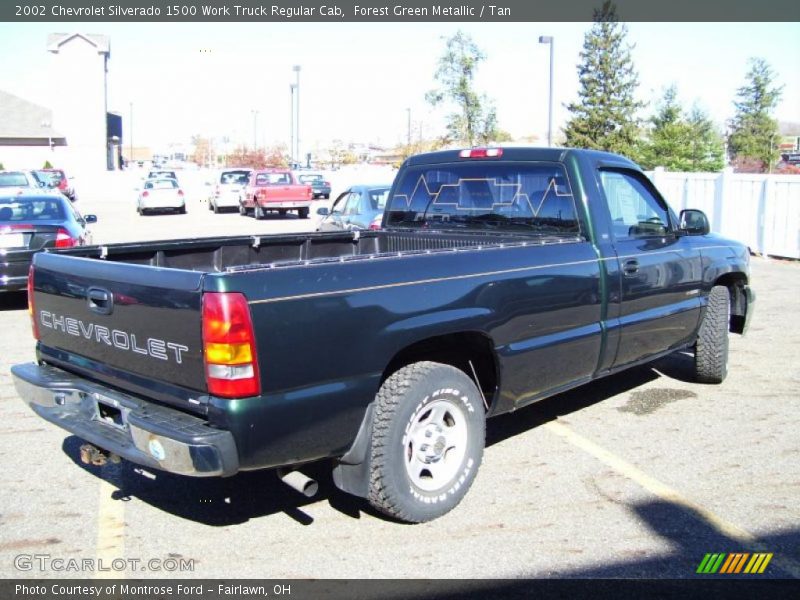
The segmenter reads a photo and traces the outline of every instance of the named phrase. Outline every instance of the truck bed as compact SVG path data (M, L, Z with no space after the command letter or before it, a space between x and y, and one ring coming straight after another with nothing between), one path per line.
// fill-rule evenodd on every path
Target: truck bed
M78 248L61 252L88 258L100 258L110 261L203 272L229 272L265 268L272 268L397 256L410 254L455 251L466 248L546 244L577 240L539 236L472 232L461 234L413 231L358 231L354 232L315 233L286 235L263 235L175 240Z

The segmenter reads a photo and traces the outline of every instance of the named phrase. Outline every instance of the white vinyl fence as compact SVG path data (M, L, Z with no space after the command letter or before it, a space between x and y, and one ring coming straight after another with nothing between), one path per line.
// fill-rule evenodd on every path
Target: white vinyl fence
M674 173L658 168L646 173L676 212L686 208L702 209L707 215L713 231L747 244L752 251L768 255L800 259L800 175L736 174L727 169L721 173Z

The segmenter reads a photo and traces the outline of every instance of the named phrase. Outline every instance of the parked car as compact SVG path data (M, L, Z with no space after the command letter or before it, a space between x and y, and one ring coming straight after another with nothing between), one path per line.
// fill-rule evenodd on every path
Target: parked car
M0 291L11 291L25 288L33 254L43 248L65 248L91 244L91 233L87 225L97 220L95 215L82 216L65 197L59 194L42 194L34 191L29 193L6 195L0 190L0 266Z
M702 383L722 383L728 371L729 333L744 333L753 310L747 245L711 233L707 216L689 208L676 215L650 180L632 161L614 154L588 150L507 147L449 150L408 157L394 180L381 230L191 239L111 245L37 254L30 275L32 327L37 340L35 360L11 367L18 395L38 416L85 440L82 461L98 464L120 456L146 468L199 477L224 476L261 468L277 469L284 483L312 496L316 485L300 471L312 461L326 461L338 489L366 498L375 509L402 521L428 521L449 512L465 496L479 471L484 450L486 418L516 410L579 385L679 351L694 354L685 370ZM734 367L744 366L747 347L736 343ZM532 467L529 485L544 475ZM133 300L116 303L118 292Z
M229 168L220 172L208 198L208 208L215 213L219 213L222 208L230 208L235 209L239 207L241 195L253 170L249 168Z
M330 199L331 187L330 182L326 180L322 174L316 173L302 172L295 175L299 183L311 185L312 189L313 198L319 198Z
M320 207L316 213L324 217L316 231L338 231L356 229L379 229L390 190L392 184L382 184L380 185L356 185L352 186L338 196L330 210L326 207Z
M154 211L162 211L166 210L186 214L186 209L185 196L184 192L180 187L176 179L167 177L156 179L149 179L145 181L142 189L139 194L137 201L137 211L140 215L144 215Z
M312 189L310 185L298 183L291 170L274 168L255 171L249 175L248 182L242 193L239 208L240 214L244 216L252 210L253 214L256 219L264 218L266 211L276 211L283 215L290 210L296 210L300 218L307 219L312 201Z
M42 175L37 175L35 171L25 170L19 170L17 171L0 171L0 193L5 194L28 193L33 191L59 193L51 182L49 178Z
M77 199L74 187L70 182L70 180L62 169L48 168L35 171L33 172L42 179L48 181L50 186L58 189L63 194L73 202Z

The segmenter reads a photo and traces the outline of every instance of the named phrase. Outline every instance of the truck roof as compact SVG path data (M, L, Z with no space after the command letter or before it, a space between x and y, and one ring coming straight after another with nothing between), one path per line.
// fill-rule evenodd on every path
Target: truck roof
M502 152L501 156L496 158L491 157L473 160L495 160L500 159L506 161L539 161L564 162L572 155L585 155L596 161L612 163L622 166L638 168L636 164L623 156L609 152L594 150L569 148L531 147L499 147L487 146L480 149L491 148ZM467 148L438 151L414 155L409 157L406 162L406 166L464 161L471 159L462 157L461 153L466 150L478 150L479 148Z

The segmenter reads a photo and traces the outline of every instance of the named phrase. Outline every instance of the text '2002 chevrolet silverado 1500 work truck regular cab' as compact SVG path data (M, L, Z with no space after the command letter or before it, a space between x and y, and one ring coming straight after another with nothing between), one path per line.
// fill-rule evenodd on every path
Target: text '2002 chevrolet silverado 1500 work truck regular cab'
M694 348L697 379L720 383L726 375L729 331L743 333L752 310L747 247L709 233L705 215L695 210L675 216L646 176L632 162L612 154L581 150L505 148L439 152L411 157L402 165L391 190L382 230L223 238L112 245L37 254L30 276L29 295L38 361L12 368L19 394L38 415L88 441L87 456L112 454L149 467L192 476L228 476L243 470L278 467L290 485L307 491L315 485L296 468L311 461L331 460L335 484L397 519L420 523L446 513L462 499L475 477L483 455L486 417L509 412L558 392L681 349Z

